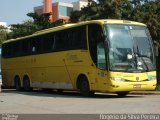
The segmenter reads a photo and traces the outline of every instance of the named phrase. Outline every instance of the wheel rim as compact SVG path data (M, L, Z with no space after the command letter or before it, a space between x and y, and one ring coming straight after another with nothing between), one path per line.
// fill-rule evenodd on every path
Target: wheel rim
M79 89L81 94L86 97L89 96L93 96L94 94L94 92L92 91L90 91L89 83L87 78L85 76L81 76L81 77L78 84L79 84Z

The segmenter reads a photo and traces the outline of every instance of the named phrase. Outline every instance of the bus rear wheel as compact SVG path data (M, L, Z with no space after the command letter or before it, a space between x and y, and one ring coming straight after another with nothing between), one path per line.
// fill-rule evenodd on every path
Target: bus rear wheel
M24 91L30 91L31 89L30 84L30 80L28 76L25 76L23 80L23 83Z
M87 78L84 76L80 76L80 78L78 80L78 88L80 91L81 95L86 97L89 96L93 96L94 95L94 91L90 91L89 83Z
M57 89L57 92L60 94L62 94L64 90L62 89Z
M14 81L15 89L18 91L22 90L21 89L21 85L20 78L17 76L16 76Z

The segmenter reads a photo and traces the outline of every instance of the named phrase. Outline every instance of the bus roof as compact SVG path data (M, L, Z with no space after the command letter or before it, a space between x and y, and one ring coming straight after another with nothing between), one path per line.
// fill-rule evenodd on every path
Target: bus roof
M138 22L126 20L122 20L110 19L100 19L102 20L97 20L85 21L71 24L67 24L56 27L53 27L51 28L38 31L32 34L27 36L21 37L15 39L11 39L4 42L2 43L6 43L19 40L32 37L45 34L47 33L59 31L65 29L79 26L83 25L92 24L90 23L105 24L128 24L133 25L146 26L145 24Z

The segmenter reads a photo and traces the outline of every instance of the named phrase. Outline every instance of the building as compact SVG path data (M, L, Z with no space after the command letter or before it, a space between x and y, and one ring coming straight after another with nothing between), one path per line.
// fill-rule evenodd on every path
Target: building
M34 8L34 12L35 12L40 15L40 14L45 13L51 13L51 15L50 20L54 22L55 21L60 20L58 19L62 19L66 22L68 22L70 18L71 17L69 17L72 11L77 10L81 10L81 8L88 5L88 4L87 0L80 0L76 2L70 3L66 3L60 2L52 3L52 0L44 0L44 4L43 6L39 6Z
M80 12L81 8L82 8L88 5L88 0L80 0L76 2L71 3L73 4L73 8L74 12L75 10L79 10Z
M73 5L68 3L56 2L58 3L53 3L53 20L55 21L61 19L62 19L66 22L69 21L69 17L71 13L73 10Z
M44 0L43 13L53 13L52 6L52 0ZM50 19L52 22L53 16L53 15L51 14Z

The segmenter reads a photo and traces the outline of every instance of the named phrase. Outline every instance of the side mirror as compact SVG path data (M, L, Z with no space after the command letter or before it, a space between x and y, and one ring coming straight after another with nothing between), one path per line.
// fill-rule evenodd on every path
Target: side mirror
M155 53L157 57L159 53L158 51L160 47L160 44L156 41L154 41L155 49Z

